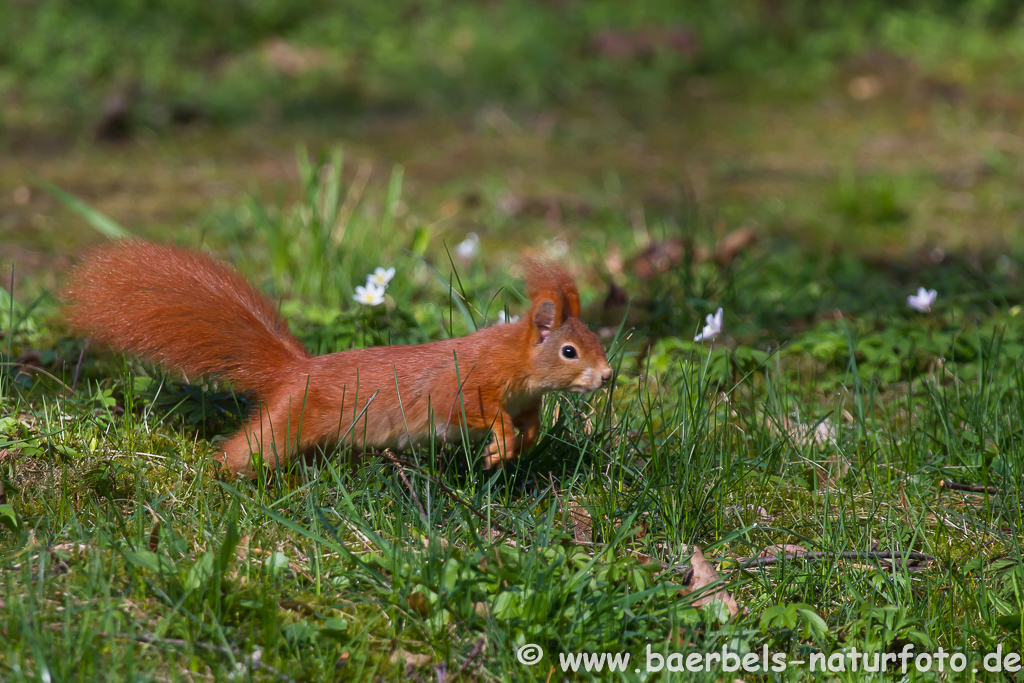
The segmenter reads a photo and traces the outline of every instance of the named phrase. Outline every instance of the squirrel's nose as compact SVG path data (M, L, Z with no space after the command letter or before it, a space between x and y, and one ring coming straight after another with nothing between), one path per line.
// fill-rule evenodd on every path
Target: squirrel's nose
M601 374L602 385L608 382L612 376L613 372L610 366L604 369Z

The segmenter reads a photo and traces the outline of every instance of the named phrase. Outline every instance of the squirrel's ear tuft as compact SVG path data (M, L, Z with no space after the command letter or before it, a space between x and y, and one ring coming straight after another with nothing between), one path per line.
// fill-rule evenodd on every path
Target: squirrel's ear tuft
M556 313L554 302L550 300L546 300L537 304L534 311L533 318L533 324L538 334L538 338L537 343L543 343L548 337L552 329L555 325Z
M528 258L524 262L528 295L536 307L538 301L550 300L554 305L557 324L561 324L569 317L580 317L580 297L573 278L560 266L549 261L540 261Z

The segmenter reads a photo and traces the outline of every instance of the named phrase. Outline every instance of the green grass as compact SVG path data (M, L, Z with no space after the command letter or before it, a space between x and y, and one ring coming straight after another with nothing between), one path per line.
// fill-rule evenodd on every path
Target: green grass
M1021 476L1024 463L1024 295L1021 285L1020 19L1011 2L843 3L457 3L360 6L332 3L164 4L47 2L0 5L0 94L6 135L0 188L0 680L640 680L647 646L658 652L779 652L804 661L813 653L953 649L981 670L984 653L1024 649ZM253 404L220 382L184 384L182 378L66 336L52 292L79 246L123 231L205 248L230 261L280 304L295 333L316 353L461 335L525 304L515 265L524 245L557 252L579 276L588 324L604 333L617 374L614 386L589 397L549 397L538 447L496 475L481 471L479 442L399 454L400 462L328 453L253 484L218 479L210 459ZM595 32L662 22L692 27L703 41L699 54L618 60L590 49ZM746 225L760 239L729 262L690 258L646 280L633 259L652 243L679 240L690 254L711 253L724 234ZM68 143L98 112L114 91L133 93L136 136L120 147ZM704 550L745 612L731 618L720 602L700 609L683 589L694 545ZM813 553L921 552L936 558L918 565L867 555L740 569L739 562L774 544L795 544ZM562 676L557 654L578 651L630 652L626 673ZM813 676L804 665L784 674L652 674L648 680L864 680L863 672ZM385 306L365 310L352 301L353 288L378 264L397 268ZM177 106L194 106L214 124L259 120L251 127L169 128ZM722 306L726 333L714 346L691 342L707 314ZM296 78L266 54L277 39L310 64ZM904 300L922 284L940 292L932 313L916 314ZM481 235L481 255L465 263L452 250L471 230ZM861 72L879 80L881 93L858 101L850 86ZM525 642L543 646L543 662L528 668L515 658ZM988 494L939 489L940 480L994 487ZM612 279L629 295L629 305L603 305ZM909 680L964 680L950 672L908 675ZM44 190L46 179L85 201ZM326 154L293 153L297 139Z
M746 249L728 266L695 260L645 282L627 269L620 280L633 297L629 309L604 309L596 286L585 287L586 318L607 327L615 385L592 396L553 396L545 403L544 430L536 448L496 475L481 471L479 442L422 448L397 462L329 453L252 484L217 478L210 459L248 404L216 383L189 386L137 360L121 358L63 336L53 297L0 291L3 371L0 375L0 569L0 671L4 680L433 680L561 680L558 652L630 652L634 659L622 680L639 680L647 645L662 653L719 650L784 652L794 659L843 650L959 649L978 668L989 650L1020 651L1024 630L1021 481L1024 453L1021 295L1012 269L951 259L907 273L847 255L817 256L777 238ZM389 188L341 208L352 191L336 154L314 162L300 154L299 197L293 205L250 199L219 217L210 239L276 298L306 344L315 351L441 338L493 321L501 308L521 311L522 296L510 253L496 249L468 265L448 256L452 243L399 209L403 175L395 168ZM885 221L904 200L874 180L843 180L831 198L839 221ZM735 562L784 542L815 552L919 551L936 558L922 564L833 557L746 571ZM682 590L693 545L702 547L745 612L732 618L718 601L700 610ZM352 303L349 289L380 263L397 266L387 305L368 311ZM656 232L713 247L714 221L697 212ZM712 347L689 341L707 313L724 306L726 334ZM915 313L904 302L919 283L939 288L941 298L930 314ZM997 487L997 493L963 493L937 488L940 480ZM547 652L536 667L520 665L515 652L529 642ZM605 213L608 235L629 235L629 214ZM584 283L594 282L593 266L569 254ZM674 679L723 680L719 671ZM23 367L31 350L40 350L35 369ZM864 680L849 671L828 680ZM587 539L578 506L593 527ZM800 666L788 678L813 677Z
M994 69L1003 86L1020 86L1020 10L1012 0L921 0L820 3L806 0L746 1L721 5L695 1L642 0L626 4L597 0L546 3L523 0L496 2L413 0L384 3L266 0L209 4L200 0L97 0L93 2L45 0L0 5L0 95L5 123L14 129L63 126L78 134L101 119L110 96L121 95L134 130L163 130L198 119L226 123L242 121L334 120L361 112L385 115L412 110L451 110L491 103L534 107L590 99L592 95L614 95L636 101L635 115L670 104L669 94L690 76L724 76L788 96L812 93L838 73L843 62L871 50L918 61L922 74L943 86L957 87L986 81Z

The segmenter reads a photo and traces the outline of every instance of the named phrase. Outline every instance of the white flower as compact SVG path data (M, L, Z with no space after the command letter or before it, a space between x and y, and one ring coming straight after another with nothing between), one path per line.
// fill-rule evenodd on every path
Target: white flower
M721 334L723 327L723 309L719 307L714 315L710 314L706 316L706 324L702 332L693 338L695 342L711 341Z
M918 312L924 313L929 312L937 297L936 289L927 290L923 287L919 287L917 294L908 296L907 301L908 305Z
M546 257L553 260L559 260L566 256L569 250L569 246L565 240L559 238L545 243L543 248Z
M367 284L368 286L372 285L385 288L393 278L395 274L395 268L393 267L389 268L377 267L373 273L367 276Z
M375 306L382 304L384 301L384 287L379 287L368 280L367 287L357 286L355 290L354 300L362 305Z
M459 243L455 248L456 255L461 259L468 261L475 257L479 250L480 241L478 235L474 232L470 232L465 240Z
M258 648L248 655L241 654L236 662L236 666L235 670L228 673L228 679L231 680L249 678L250 670L259 668L262 662L262 649Z
M519 321L519 316L507 316L505 310L500 310L497 315L498 320L497 324L514 323Z

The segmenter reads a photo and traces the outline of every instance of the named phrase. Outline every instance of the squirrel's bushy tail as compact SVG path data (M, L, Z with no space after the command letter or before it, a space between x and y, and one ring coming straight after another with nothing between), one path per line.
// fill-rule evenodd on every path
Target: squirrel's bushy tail
M191 376L214 375L230 380L238 390L253 390L264 397L270 394L295 366L310 356L301 343L288 332L286 324L278 315L273 304L233 269L200 252L139 241L123 241L95 249L73 270L63 293L67 303L64 313L72 330L124 352L134 353Z

